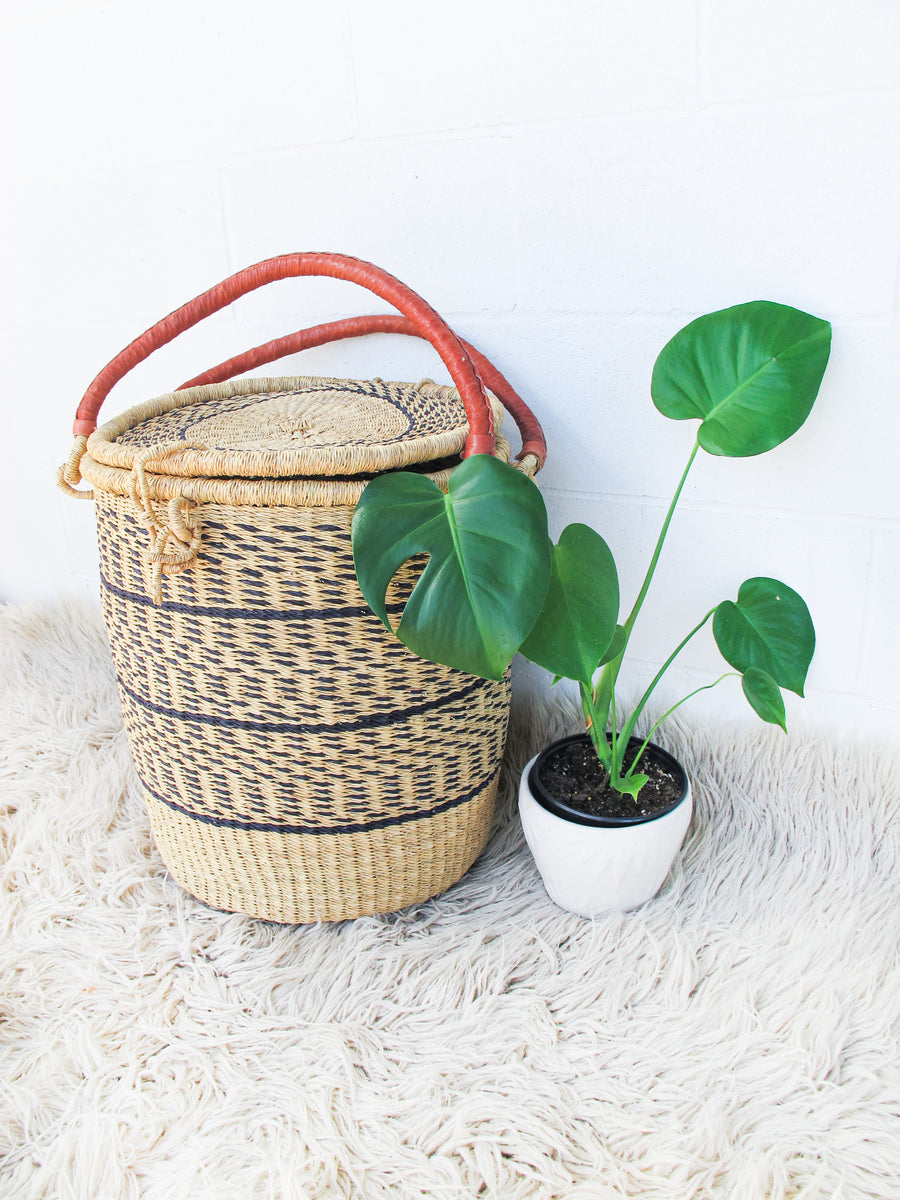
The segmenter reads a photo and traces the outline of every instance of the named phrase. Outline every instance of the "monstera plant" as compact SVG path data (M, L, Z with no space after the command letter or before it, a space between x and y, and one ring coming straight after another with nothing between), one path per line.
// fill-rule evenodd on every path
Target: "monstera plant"
M637 597L623 615L615 559L601 535L583 523L566 526L555 546L548 538L546 513L538 489L513 467L483 454L467 459L452 475L446 495L424 476L402 473L379 476L365 490L354 516L353 544L357 575L365 599L389 629L385 590L400 565L419 553L429 556L395 632L416 655L490 679L499 679L517 651L551 673L577 682L588 732L605 788L637 805L648 782L650 741L662 721L696 692L675 701L640 740L633 733L655 690L678 655L707 624L730 671L704 687L713 687L732 674L739 676L748 703L764 721L786 728L783 689L801 696L816 640L806 602L783 581L757 576L742 582L735 596L719 601L679 640L634 707L626 715L617 701L617 684L629 642L648 593L680 495L700 450L721 457L750 457L771 450L795 433L809 416L829 358L831 333L829 322L784 305L757 300L702 316L678 332L660 353L653 370L650 393L658 412L675 420L698 420L696 439L665 518Z

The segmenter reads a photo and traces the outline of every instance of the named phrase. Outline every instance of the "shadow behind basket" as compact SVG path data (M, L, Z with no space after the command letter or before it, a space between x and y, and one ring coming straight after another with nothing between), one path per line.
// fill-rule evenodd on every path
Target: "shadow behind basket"
M330 921L395 910L444 891L469 868L488 838L508 715L509 681L486 681L418 659L382 626L358 592L349 541L353 509L372 471L415 464L442 484L472 430L457 390L434 385L291 378L205 384L149 401L95 431L66 476L70 486L78 473L93 485L101 561L103 605L130 744L159 851L175 878L192 894L218 908L282 922ZM417 573L408 565L395 581L390 608L398 616Z

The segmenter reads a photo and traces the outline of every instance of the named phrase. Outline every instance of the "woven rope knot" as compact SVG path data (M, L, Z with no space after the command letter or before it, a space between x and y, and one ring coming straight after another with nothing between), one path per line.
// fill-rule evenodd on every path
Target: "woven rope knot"
M77 484L82 481L80 466L81 459L85 456L88 438L82 435L76 437L67 460L57 469L56 478L57 485L66 493L80 499L93 499L94 494L93 489L78 489Z
M130 495L135 508L135 518L149 533L149 547L143 554L151 569L151 595L155 604L162 604L162 576L181 573L195 562L199 549L202 527L196 504L184 496L176 495L169 500L164 519L153 505L147 470L148 463L155 462L190 447L185 441L152 446L139 452L133 460L130 484Z

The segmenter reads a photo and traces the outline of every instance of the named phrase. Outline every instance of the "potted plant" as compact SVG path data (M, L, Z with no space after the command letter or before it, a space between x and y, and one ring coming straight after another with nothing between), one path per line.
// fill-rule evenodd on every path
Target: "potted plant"
M549 747L528 764L519 790L524 832L551 896L562 906L585 915L634 907L656 894L685 835L692 809L686 770L650 740L664 720L702 687L672 704L643 738L634 733L656 688L680 652L708 623L729 670L707 688L737 674L748 702L763 720L787 729L782 688L801 695L816 639L804 600L785 583L761 576L744 581L734 598L716 603L678 643L629 714L617 703L617 684L628 644L650 587L679 497L700 449L719 456L742 457L766 453L796 432L810 413L829 357L831 330L828 322L778 303L755 301L702 316L677 333L662 350L653 369L650 394L657 409L668 418L700 420L696 440L669 507L636 600L622 617L616 564L604 538L584 524L568 525L555 545L548 539L546 511L537 488L515 468L483 454L467 459L454 473L446 495L424 476L401 472L378 477L366 487L352 524L354 557L362 595L390 630L385 598L389 582L402 563L420 553L429 557L394 632L416 655L488 678L500 678L517 650L554 675L577 682L587 731Z

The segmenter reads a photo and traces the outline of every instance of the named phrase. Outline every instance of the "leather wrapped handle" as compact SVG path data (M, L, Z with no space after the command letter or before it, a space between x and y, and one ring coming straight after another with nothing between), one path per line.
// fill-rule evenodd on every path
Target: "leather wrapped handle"
M493 453L496 447L492 415L483 384L466 349L446 322L415 292L383 269L354 257L328 252L302 252L271 258L236 273L168 315L123 349L94 379L80 403L73 426L75 437L88 436L95 430L100 407L114 385L154 351L202 320L240 297L268 283L296 276L326 276L357 283L393 305L411 324L417 333L432 344L447 368L464 404L470 426L464 454Z
M220 383L253 369L289 355L334 341L379 333L423 336L411 321L404 316L388 314L372 314L321 324L275 339L228 359L180 385L179 390L197 386ZM544 463L546 456L546 441L539 421L501 372L471 344L460 337L459 342L472 361L481 380L500 400L516 422L522 441L522 448L516 458L520 461L532 454L537 460L539 469Z

